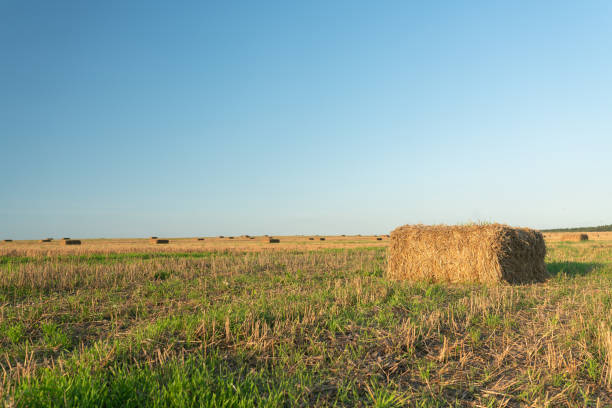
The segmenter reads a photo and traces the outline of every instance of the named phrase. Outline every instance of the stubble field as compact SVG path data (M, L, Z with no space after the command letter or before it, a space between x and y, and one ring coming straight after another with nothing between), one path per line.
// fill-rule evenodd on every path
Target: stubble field
M563 242L547 234L547 266L552 278L541 284L488 286L392 282L385 278L387 238L363 237L280 237L280 244L270 244L265 237L178 239L167 245L154 245L145 240L84 240L81 246L62 246L58 243L18 242L0 244L0 393L4 406L400 406L431 407L460 406L535 406L612 407L612 237L604 234L586 242Z

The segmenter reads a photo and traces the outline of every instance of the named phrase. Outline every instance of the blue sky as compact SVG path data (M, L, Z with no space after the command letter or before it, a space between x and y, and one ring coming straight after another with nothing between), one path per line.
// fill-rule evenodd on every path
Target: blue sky
M612 52L612 3L607 1L336 2L332 1L284 2L32 1L0 0L0 236L21 239L49 236L107 237L281 234L385 233L405 223L455 223L473 220L494 221L536 228L612 224Z

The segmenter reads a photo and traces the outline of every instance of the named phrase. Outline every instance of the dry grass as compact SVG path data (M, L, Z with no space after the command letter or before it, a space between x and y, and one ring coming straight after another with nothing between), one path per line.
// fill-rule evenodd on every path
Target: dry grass
M498 224L450 226L441 225L435 226L409 225L398 228L391 233L391 244L389 250L389 261L388 276L392 279L420 281L497 283L503 281L514 283L544 281L548 277L544 261L546 249L542 235L538 231L522 228L514 228Z

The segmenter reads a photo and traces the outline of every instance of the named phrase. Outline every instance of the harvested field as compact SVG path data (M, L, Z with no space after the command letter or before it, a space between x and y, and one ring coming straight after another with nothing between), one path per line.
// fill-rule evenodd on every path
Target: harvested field
M317 250L372 247L384 247L388 243L384 241L380 242L375 240L370 236L328 237L327 241L312 240L303 236L280 236L281 243L270 244L264 236L255 238L230 240L226 238L207 238L203 241L197 241L193 238L171 238L169 244L161 245L151 245L150 239L87 239L87 245L75 246L62 246L59 240L44 244L37 241L20 241L0 246L0 255L29 256L73 255L96 254L139 253L190 253L206 251L239 251L254 252L270 250Z
M513 285L442 284L387 280L387 246L371 237L328 237L328 241L310 241L305 237L281 237L281 243L271 245L265 240L208 240L200 244L191 238L173 239L170 244L154 248L145 240L88 240L84 247L60 247L59 243L16 242L0 249L0 295L3 301L0 329L1 361L0 398L20 406L83 406L127 406L135 394L141 406L177 406L176 396L202 406L214 399L217 404L255 406L390 406L433 407L612 406L609 381L612 329L612 242L598 241L549 243L546 262L552 278L541 284Z
M389 259L388 276L393 279L400 280L446 282L466 282L495 283L502 282L519 283L544 281L548 276L544 262L546 247L541 233L534 230L510 227L498 224L487 225L447 226L441 225L435 226L409 225L398 228L391 233L391 244L389 250Z

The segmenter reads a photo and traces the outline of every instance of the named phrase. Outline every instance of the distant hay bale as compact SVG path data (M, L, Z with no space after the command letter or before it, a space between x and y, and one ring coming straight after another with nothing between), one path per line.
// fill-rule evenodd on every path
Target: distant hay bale
M322 241L323 241L327 238L323 237L318 238Z
M63 245L81 245L81 241L80 240L72 239L63 239L63 240L59 242Z
M67 237L63 237L62 240L69 240L72 238Z
M495 283L503 281L514 283L544 281L548 276L544 259L546 252L545 244L541 233L532 229L511 227L497 224L487 225L443 226L405 225L392 231L387 274L389 278L399 280L447 282L468 282Z
M52 240L48 238L47 239L43 239L39 240L40 243L44 243L51 242Z
M155 238L157 239L152 239L149 241L153 244L169 244L169 239L159 239Z
M12 239L4 239L3 242L8 242L6 243L10 242L14 242L13 241Z
M280 239L274 238L269 238L269 243L280 243Z
M222 235L220 235L219 238L224 238L224 236Z
M588 240L589 238L588 234L584 233L565 233L567 234L562 234L560 238L561 241L575 241L575 242Z
M309 237L309 240L314 240L314 237Z
M381 237L377 237L376 240L380 241L383 239Z
M158 239L158 237L156 236L152 236L148 239L155 240L153 239Z
M206 239L204 238L197 238L197 241L203 241Z
M251 237L253 236L250 237L248 238L252 240L255 239L255 237Z
M232 236L230 236L229 239L234 239L234 237Z

